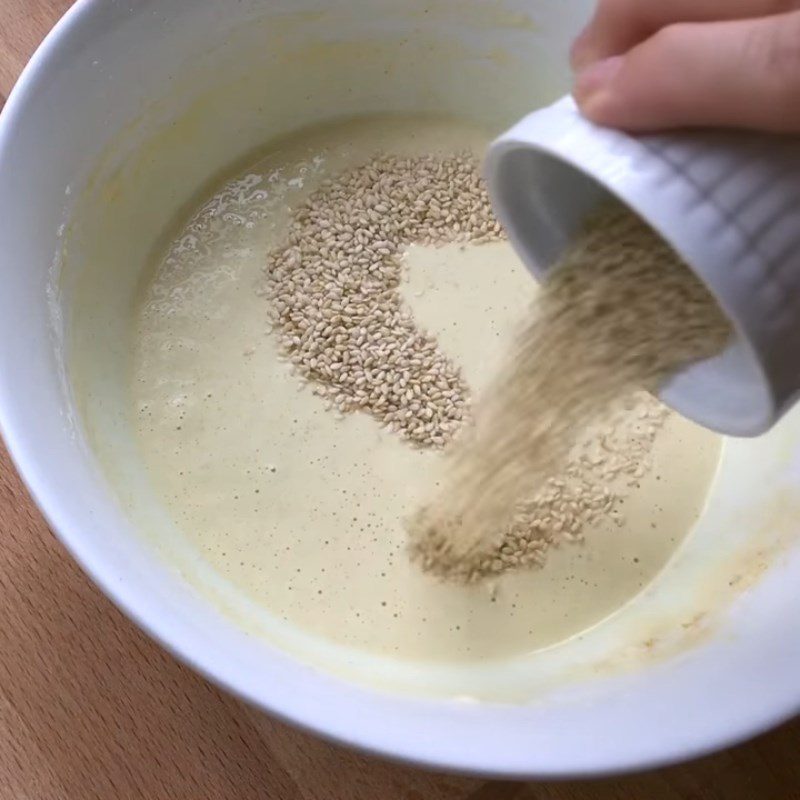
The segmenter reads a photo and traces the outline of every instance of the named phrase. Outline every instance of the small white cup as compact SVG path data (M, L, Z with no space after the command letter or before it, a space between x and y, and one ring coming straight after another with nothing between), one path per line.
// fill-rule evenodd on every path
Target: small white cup
M485 170L496 213L526 265L539 278L555 263L588 214L609 194L623 201L665 238L707 285L733 323L735 335L722 355L690 366L669 380L660 394L664 402L705 427L733 436L757 436L772 427L800 396L800 143L799 139L738 132L691 132L636 137L596 126L582 117L571 97L528 116L491 145Z

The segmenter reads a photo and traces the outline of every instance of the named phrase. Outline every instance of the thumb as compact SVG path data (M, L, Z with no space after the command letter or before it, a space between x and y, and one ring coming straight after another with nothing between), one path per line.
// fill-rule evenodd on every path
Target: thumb
M665 28L624 55L609 58L591 65L577 75L574 91L575 97L584 114L598 124L634 131L649 131L680 127L734 127L780 132L800 132L800 11L752 20L673 25Z

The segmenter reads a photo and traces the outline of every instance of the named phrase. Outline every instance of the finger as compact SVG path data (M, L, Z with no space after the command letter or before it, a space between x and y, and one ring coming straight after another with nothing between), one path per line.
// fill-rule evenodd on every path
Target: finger
M683 22L702 22L750 19L782 13L800 8L799 0L599 0L594 17L582 34L578 37L572 48L571 57L573 68L578 70L594 62L616 55L623 54L661 29L671 24Z
M625 55L605 60L591 66L577 76L574 95L584 114L599 124L638 132L683 127L725 126L783 132L800 132L800 11L755 20L674 25L664 29Z

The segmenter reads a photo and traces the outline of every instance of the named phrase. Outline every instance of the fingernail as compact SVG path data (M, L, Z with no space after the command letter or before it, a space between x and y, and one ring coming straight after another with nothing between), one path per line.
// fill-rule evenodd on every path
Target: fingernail
M580 104L590 100L600 92L607 88L619 72L624 62L624 56L614 56L595 63L580 71L576 78L574 90L575 98Z

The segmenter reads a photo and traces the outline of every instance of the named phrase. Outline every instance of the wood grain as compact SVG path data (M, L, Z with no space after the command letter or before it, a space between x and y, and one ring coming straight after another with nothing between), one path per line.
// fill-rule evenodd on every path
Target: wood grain
M85 578L54 538L26 492L0 442L0 796L0 800L92 800L173 798L303 800L760 800L800 799L800 721L746 745L692 764L632 777L583 782L520 784L435 775L357 755L301 733L241 705L175 661L140 632ZM0 105L32 50L68 5L67 0L0 0ZM687 718L701 711L687 708Z

